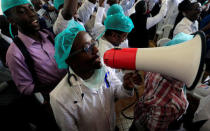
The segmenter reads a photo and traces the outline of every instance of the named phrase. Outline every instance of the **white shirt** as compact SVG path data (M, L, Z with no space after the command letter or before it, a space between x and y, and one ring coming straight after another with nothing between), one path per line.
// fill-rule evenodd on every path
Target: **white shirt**
M90 17L93 13L94 11L94 7L95 9L96 5L90 2L88 1L90 0L86 0L78 10L77 13L79 15L79 19L85 24L90 18Z
M106 51L111 49L115 47L111 44L111 43L106 40L105 41L105 37L104 39L103 37L99 39L99 45L98 49L101 57L103 58L103 56Z
M115 48L115 46L114 46L109 42L102 37L102 38L99 39L99 48L98 46L99 52L101 57L103 57L104 53L108 50L113 49L111 48ZM118 47L121 48L128 48L128 40L127 39L121 43Z
M129 15L128 10L132 8L135 2L135 0L122 0L120 4L122 7L126 16L128 16Z
M57 19L54 25L53 26L53 31L55 35L56 33L56 35L63 31L63 30L67 28L68 24L68 23L70 20L65 20L62 15L61 12L62 12L62 8L59 12L58 18ZM84 27L84 24L82 22L78 21L77 22ZM73 19L75 18L70 19L72 20Z
M147 18L147 22L146 25L147 31L149 29L158 23L163 19L167 12L168 8L168 0L166 0L162 2L162 4L161 8L159 12L156 16Z
M182 32L187 34L191 34L196 32L197 30L198 32L198 21L197 20L194 22L190 21L188 18L184 17L177 25L174 30L173 35L174 36L179 33Z
M179 12L178 9L178 7L179 3L183 0L169 0L168 3L168 7L169 11L168 9L166 16L160 21L162 22L159 22L157 29L156 33L157 32L161 32L161 29L163 25L174 25L176 18Z
M79 86L76 82L72 80L73 86L70 87L67 81L67 76L65 76L61 82L57 86L50 94L50 103L52 107L55 118L58 125L62 131L86 131L84 130L91 131L114 131L115 125L115 108L114 110L115 105L114 98L121 98L128 97L133 95L133 91L129 91L124 89L121 82L115 75L111 68L105 68L109 73L107 79L109 82L110 86L108 89L104 81L101 87L97 91L86 87L81 83L81 78L77 77L81 88L84 95L83 100L80 94ZM75 100L78 103L74 103Z
M86 24L85 26L87 31L89 32L94 39L97 39L105 30L105 26L102 24L103 16L105 10L106 9L102 7L98 7L98 9L96 13L93 13L93 14L91 18Z
M148 0L149 7L149 11L151 11L155 5L155 4L159 2L159 0Z

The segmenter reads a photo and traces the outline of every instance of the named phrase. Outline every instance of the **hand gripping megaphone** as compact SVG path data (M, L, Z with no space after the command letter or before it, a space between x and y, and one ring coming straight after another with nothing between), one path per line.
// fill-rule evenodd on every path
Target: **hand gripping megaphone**
M206 40L204 32L197 32L192 40L176 45L170 46L161 47L153 48L133 48L113 49L109 50L104 53L104 63L108 66L118 69L133 70L141 70L160 73L164 75L170 76L176 79L184 82L187 86L189 90L194 89L198 82L201 76L203 71L206 48Z

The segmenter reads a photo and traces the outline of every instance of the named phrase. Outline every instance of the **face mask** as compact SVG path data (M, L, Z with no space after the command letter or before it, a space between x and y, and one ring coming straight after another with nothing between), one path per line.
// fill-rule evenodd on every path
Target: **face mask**
M96 69L94 73L89 79L85 80L81 80L84 85L89 88L92 89L98 90L102 85L103 84L106 72L104 67L103 65L100 69Z

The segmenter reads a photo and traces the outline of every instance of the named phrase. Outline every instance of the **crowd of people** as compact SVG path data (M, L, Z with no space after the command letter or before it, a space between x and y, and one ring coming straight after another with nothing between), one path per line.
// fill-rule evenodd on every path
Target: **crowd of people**
M135 104L134 110L134 119L129 131L139 131L196 130L206 131L210 130L209 122L210 116L209 98L210 94L206 93L201 97L197 98L191 94L186 92L186 88L185 83L174 78L159 73L149 72L144 72L143 77L137 71L127 72L121 69L113 69L104 64L103 56L106 51L115 48L150 48L150 41L157 43L156 39L158 32L163 26L168 24L173 27L168 34L169 43L165 43L164 46L172 46L192 39L197 31L205 32L207 49L205 73L209 73L210 51L210 17L209 12L210 0L1 0L1 8L3 13L0 17L0 130L11 131L17 130L26 131L117 131L115 111L115 102L117 99L126 98L134 96L134 88L143 82L144 84L144 91ZM196 88L204 92L210 90L208 84L210 83L206 82Z

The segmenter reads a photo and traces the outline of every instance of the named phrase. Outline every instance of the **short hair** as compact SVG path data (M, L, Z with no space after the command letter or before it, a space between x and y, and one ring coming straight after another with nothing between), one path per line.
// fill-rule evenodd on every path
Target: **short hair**
M144 1L140 1L136 4L135 9L135 11L138 13L145 13L142 11L146 10L143 8L145 6L146 2Z
M190 0L185 0L181 2L178 6L178 10L181 12L187 11L192 9L191 8L192 4Z

